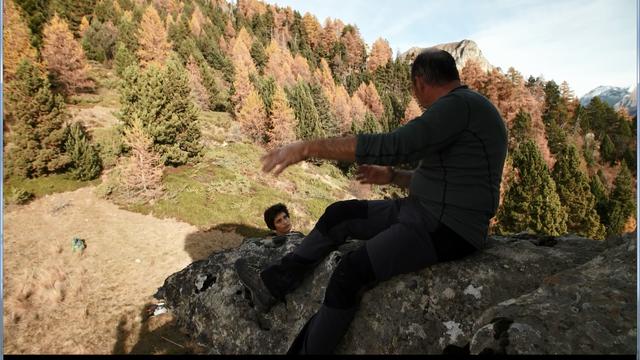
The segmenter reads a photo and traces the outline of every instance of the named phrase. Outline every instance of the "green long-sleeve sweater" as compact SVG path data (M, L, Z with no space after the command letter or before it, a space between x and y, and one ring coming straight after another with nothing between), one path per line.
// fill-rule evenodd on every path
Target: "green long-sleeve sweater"
M362 134L357 137L356 162L360 164L394 165L419 161L419 165L414 171L409 190L411 196L416 196L430 213L478 248L483 247L487 236L489 221L495 214L498 206L500 184L507 151L507 129L498 111L488 99L464 85L454 89L431 105L422 115L392 132L383 134Z

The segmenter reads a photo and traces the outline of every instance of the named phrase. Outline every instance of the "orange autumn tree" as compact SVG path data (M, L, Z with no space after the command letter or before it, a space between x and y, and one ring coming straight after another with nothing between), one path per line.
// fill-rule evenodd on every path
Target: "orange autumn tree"
M200 9L200 7L196 5L189 22L189 27L192 34L197 38L202 34L202 27L206 24L207 20Z
M83 50L79 43L75 40L71 31L67 23L55 14L51 21L43 28L43 41L42 56L46 67L56 80L68 94L74 94L80 89L92 87L93 83L88 76L88 64Z
M384 108L382 104L381 100L373 82L368 83L370 84L361 83L359 87L354 94L360 99L373 114L377 119L381 118L384 112Z
M401 122L402 126L403 125L416 118L420 116L423 112L416 100L412 97L405 110L404 116Z
M351 100L349 96L347 91L343 85L339 85L335 87L335 92L332 98L332 103L334 111L341 135L349 134L351 130L352 118ZM364 104L360 103L361 104L364 109Z
M373 43L371 53L368 60L367 64L367 68L370 72L374 72L378 67L384 67L391 59L392 55L392 51L387 40L380 38Z
M140 46L137 53L141 66L146 67L152 63L156 63L162 66L171 52L172 46L168 39L167 31L156 9L152 6L147 6L141 21L138 32L138 41Z
M271 115L269 119L269 128L267 132L268 140L268 148L273 148L290 143L296 140L295 128L296 120L294 112L289 104L283 88L277 85L273 96L272 103Z
M264 70L264 75L273 77L277 84L282 87L287 87L291 86L295 83L296 79L292 66L294 65L294 61L287 47L282 47L273 38L265 51L268 57L268 60Z
M4 21L3 32L3 46L4 50L3 57L3 63L4 79L5 83L14 78L17 69L20 62L23 58L32 62L36 62L36 51L31 45L30 41L31 37L31 33L29 28L20 15L18 9L12 0L6 0L3 4L3 17Z
M162 177L165 166L161 160L160 155L153 150L153 141L150 136L146 134L143 128L142 122L136 118L132 123L131 127L124 130L125 134L124 139L125 143L131 148L130 156L126 158L122 158L117 167L121 173L118 179L117 191L113 195L122 201L129 202L146 202L158 198L163 193Z
M315 16L307 12L302 19L303 27L307 36L309 44L314 52L317 52L320 46L321 42L322 28L319 22Z
M255 89L250 91L250 92L246 99L241 103L238 111L236 117L240 124L244 134L248 135L256 143L264 143L267 128L266 123L267 118L264 104L261 97Z

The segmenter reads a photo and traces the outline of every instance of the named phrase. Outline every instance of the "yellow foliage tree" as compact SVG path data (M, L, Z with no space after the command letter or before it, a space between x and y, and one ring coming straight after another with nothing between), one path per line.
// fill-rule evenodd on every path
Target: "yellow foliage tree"
M252 90L249 94L247 98L243 101L237 114L237 119L239 122L244 133L250 137L254 141L258 143L263 143L266 135L266 112L262 99L256 90Z
M380 38L373 43L371 53L368 60L367 65L367 69L372 72L376 70L379 67L384 67L391 59L392 55L392 51L387 40Z
M404 117L401 122L402 126L403 125L416 118L420 116L423 112L416 100L412 97L405 110Z
M123 158L118 165L120 172L120 177L118 183L118 191L120 200L127 202L146 202L157 198L162 194L163 188L162 181L162 175L165 167L159 155L152 150L153 140L145 133L141 121L136 119L132 123L132 127L125 129L125 134L124 141L131 149L131 154L128 158Z
M67 23L55 14L49 23L43 28L43 42L42 55L45 65L48 70L63 87L66 92L70 94L76 93L79 89L92 87L93 83L88 76L88 66L84 52L81 46L74 38Z
M167 32L157 11L153 6L148 6L143 14L138 33L138 41L140 45L137 53L141 66L146 67L152 63L156 63L162 66L171 52L172 46L168 39Z
M25 58L35 63L36 61L36 50L32 47L30 42L31 36L31 32L26 24L20 16L18 9L12 0L6 0L3 4L3 17L4 21L3 32L3 46L4 50L3 57L3 61L4 81L7 82L13 79L21 59Z
M312 49L312 50L317 51L321 43L322 31L323 30L319 22L315 16L307 12L302 19L304 29L307 35L307 38Z
M362 83L353 95L357 96L374 115L377 119L381 118L384 112L384 107L382 104L381 100L373 82L371 82L368 84Z
M277 85L273 97L271 115L269 121L269 128L267 132L269 141L267 145L270 148L274 148L287 144L296 140L295 128L296 120L294 113L288 102L286 95L282 87Z

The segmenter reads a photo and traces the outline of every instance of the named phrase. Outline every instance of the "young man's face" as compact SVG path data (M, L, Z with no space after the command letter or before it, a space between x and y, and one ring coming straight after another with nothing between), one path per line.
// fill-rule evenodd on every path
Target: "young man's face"
M275 230L277 235L284 235L290 232L291 230L291 223L289 217L285 212L281 212L275 217L274 222Z

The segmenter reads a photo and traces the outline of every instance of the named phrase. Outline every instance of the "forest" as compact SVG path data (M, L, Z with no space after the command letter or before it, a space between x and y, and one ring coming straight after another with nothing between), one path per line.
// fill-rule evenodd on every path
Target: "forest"
M104 195L117 203L151 203L163 197L163 181L173 168L200 164L206 147L202 140L202 112L227 112L249 142L266 150L297 140L391 131L423 114L411 93L410 61L393 52L386 39L380 38L372 44L365 43L356 24L345 24L339 19L319 20L312 14L250 0L229 3L224 0L8 0L4 2L4 181L41 178L60 173L78 181L90 181L106 174ZM510 234L524 231L555 236L570 233L599 240L635 229L636 117L611 107L596 97L587 106L581 106L569 83L524 76L514 68L485 71L471 60L460 71L462 82L490 99L499 110L509 130L509 152L501 189L501 204L490 229L496 234ZM119 105L118 122L107 141L97 141L84 123L70 120L67 108L79 94L94 94L99 86L89 73L96 67L114 70ZM4 202L25 203L35 196L30 191L14 186ZM353 166L333 163L344 174L353 174Z

